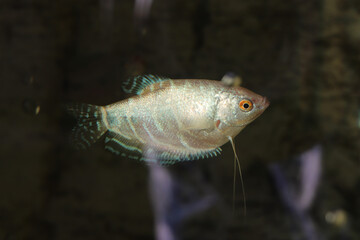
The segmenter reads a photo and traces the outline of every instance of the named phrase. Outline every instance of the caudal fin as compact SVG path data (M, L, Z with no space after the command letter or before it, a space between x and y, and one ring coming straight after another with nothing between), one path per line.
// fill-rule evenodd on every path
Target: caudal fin
M95 143L107 130L106 126L103 121L102 114L102 109L105 108L101 106L97 106L89 104L73 104L67 106L67 111L77 119L77 126L74 127L72 132L71 141L75 148L80 149L84 149L88 148L91 144Z

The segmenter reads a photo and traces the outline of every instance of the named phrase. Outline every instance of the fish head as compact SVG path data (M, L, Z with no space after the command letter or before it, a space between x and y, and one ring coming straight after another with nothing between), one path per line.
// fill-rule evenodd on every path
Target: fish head
M257 94L245 88L241 87L231 87L221 93L218 104L216 120L218 121L216 125L217 125L220 130L230 129L228 128L236 127L240 130L253 121L263 113L269 105L270 103L267 98Z

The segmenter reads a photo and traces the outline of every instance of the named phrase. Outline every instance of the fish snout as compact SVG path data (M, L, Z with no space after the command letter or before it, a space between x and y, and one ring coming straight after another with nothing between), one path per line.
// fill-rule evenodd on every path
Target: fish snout
M263 97L263 107L266 108L270 105L270 102L267 97Z
M266 98L268 97L263 97L256 99L255 104L259 109L264 109L264 110L270 105L270 101Z

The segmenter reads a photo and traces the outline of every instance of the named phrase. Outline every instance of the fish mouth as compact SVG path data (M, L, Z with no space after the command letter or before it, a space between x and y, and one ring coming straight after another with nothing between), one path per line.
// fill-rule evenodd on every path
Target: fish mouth
M265 98L263 99L265 108L267 108L270 104L270 102L267 97L263 97Z
M270 101L266 98L268 97L263 97L262 99L258 104L260 110L264 109L262 110L264 110L270 105Z

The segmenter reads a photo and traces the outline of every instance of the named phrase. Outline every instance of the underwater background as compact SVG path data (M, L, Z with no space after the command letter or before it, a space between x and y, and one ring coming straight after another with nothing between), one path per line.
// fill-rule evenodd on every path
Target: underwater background
M31 239L205 239L278 239L360 239L360 2L356 0L292 0L288 1L216 0L167 1L163 0L53 0L0 0L0 240ZM74 122L65 112L63 106L70 101L105 105L130 97L121 90L122 83L132 76L149 73L172 78L202 78L219 80L229 71L241 76L243 86L269 98L272 104L264 113L237 136L235 141L243 172L247 204L247 215L243 217L243 199L238 181L234 213L232 206L233 170L233 154L230 144L225 144L219 157L177 164L161 170L173 187L154 184L154 175L158 169L151 169L146 164L114 155L104 150L102 140L86 151L75 151L68 142ZM159 213L173 232L166 238L157 236ZM162 212L155 206L163 196L171 196Z

